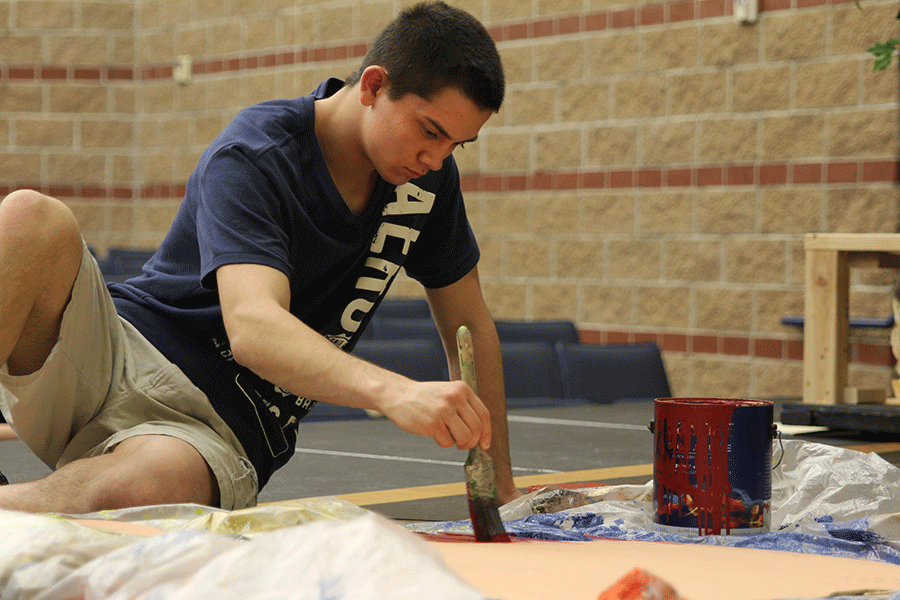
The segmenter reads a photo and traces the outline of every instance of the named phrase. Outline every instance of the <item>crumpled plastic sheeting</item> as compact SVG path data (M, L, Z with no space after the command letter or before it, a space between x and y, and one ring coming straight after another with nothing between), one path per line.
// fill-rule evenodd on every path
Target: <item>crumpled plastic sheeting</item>
M0 530L2 534L0 545L0 600L34 599L39 592L54 582L97 557L132 543L132 539L118 534L101 532L81 526L63 519L8 511L0 511Z
M771 533L753 535L688 537L660 531L653 521L653 484L604 487L578 490L599 499L596 503L559 512L521 517L521 505L506 505L500 509L508 534L520 537L549 540L589 540L599 538L693 543L777 550L877 560L900 565L900 470L877 455L797 440L786 440L773 445L773 463L778 465L773 472ZM472 533L469 520L441 523L421 523L406 525L412 530L425 533Z
M604 506L615 507L624 512L629 512L629 508L633 508L638 520L643 518L643 506L635 508L635 502L652 502L652 482L647 485L622 485L575 489L568 489L551 486L542 487L518 498L500 507L502 521L513 521L541 513L557 513L605 501ZM550 502L546 501L547 497L553 500ZM556 509L550 509L555 505Z
M366 509L332 496L319 497L286 501L232 511L194 504L181 504L150 506L103 511L96 513L59 516L86 519L106 520L138 524L166 530L176 529L221 533L250 538L275 529L325 520L345 520L366 514Z
M214 562L219 553L226 554L236 549L241 542L234 538L196 532L173 531L161 535L147 538L127 536L131 543L112 552L99 555L67 575L46 586L44 590L32 597L27 595L11 596L17 600L68 600L74 598L86 600L139 600L145 598L167 598L197 571Z
M344 520L365 515L367 511L353 504L334 497L321 497L301 500L284 502L234 511L205 510L204 514L179 527L191 530L203 530L219 533L225 533L249 538L287 526L303 524L326 520Z
M813 523L830 516L834 522L900 513L900 470L874 453L865 453L818 444L786 441L784 461L773 471L772 484L773 492L772 529L815 527ZM778 448L776 443L773 461L777 460Z
M49 517L32 517L0 511L0 526L27 518L21 529L32 533L15 541L27 545L6 547L29 555L10 566L2 564L3 600L188 600L211 598L218 600L263 600L289 598L301 600L350 599L382 600L432 598L438 600L486 600L484 596L449 570L438 553L416 536L371 513L344 521L323 521L271 531L247 541L228 535L197 531L176 530L148 538L119 534L108 534L84 527L85 535L79 538L68 529L79 526ZM94 555L78 567L55 568L56 556L28 551L35 545L44 549L56 543L58 552L76 555L76 561Z

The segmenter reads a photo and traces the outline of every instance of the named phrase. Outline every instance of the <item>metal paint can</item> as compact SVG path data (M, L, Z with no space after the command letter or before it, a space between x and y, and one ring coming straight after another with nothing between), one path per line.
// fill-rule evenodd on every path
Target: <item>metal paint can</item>
M705 398L663 398L655 400L654 422L650 425L654 435L654 523L658 531L683 535L739 535L769 532L771 519L771 477L772 445L775 434L773 402L761 400Z

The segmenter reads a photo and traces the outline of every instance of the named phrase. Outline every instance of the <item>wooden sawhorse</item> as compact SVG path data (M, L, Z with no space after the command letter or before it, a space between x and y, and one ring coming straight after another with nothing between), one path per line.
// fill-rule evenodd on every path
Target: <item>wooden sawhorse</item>
M848 331L849 323L849 267L900 268L900 234L817 234L806 234L805 241L805 296L803 372L803 404L839 404L844 402L844 390L847 386L847 376L849 353Z

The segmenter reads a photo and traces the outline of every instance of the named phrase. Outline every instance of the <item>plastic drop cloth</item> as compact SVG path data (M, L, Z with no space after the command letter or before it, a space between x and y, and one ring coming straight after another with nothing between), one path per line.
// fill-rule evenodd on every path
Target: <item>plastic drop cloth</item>
M590 499L591 503L556 512L534 512L533 499L547 490L540 490L500 508L508 534L520 537L550 540L587 540L603 538L693 543L779 550L844 557L872 559L900 565L900 470L877 455L803 441L785 440L773 444L772 513L770 533L735 536L684 536L658 531L653 521L653 484L608 486L559 492L574 503L582 503L580 498L572 500L570 494L575 492ZM427 533L472 533L470 521L452 521L441 523L423 523L408 525L412 530Z
M302 600L350 599L369 600L392 599L483 600L484 596L446 568L440 555L417 536L370 512L335 521L332 514L302 525L290 525L249 538L243 535L216 533L201 528L194 518L195 529L178 529L150 537L100 531L59 518L0 511L0 529L4 534L0 547L0 600L195 600L200 597L221 600L260 600L288 598ZM123 520L141 514L140 523L172 524L178 519L165 511L192 512L200 507L158 507L159 514L148 515L132 510ZM247 514L238 529L247 534L245 525L259 516ZM272 521L266 516L260 520L267 527ZM235 529L233 522L224 528L229 531Z
M203 598L230 599L384 599L485 600L481 594L447 568L433 549L407 530L337 498L317 498L230 512L192 505L147 507L77 516L127 522L168 530L153 537L103 531L77 524L62 515L52 516L0 511L0 600L174 600ZM508 532L519 537L556 540L592 540L596 537L737 546L879 560L900 565L900 470L875 455L800 441L786 441L773 447L772 532L757 535L685 537L654 531L651 483L570 490L544 489L500 509ZM440 533L472 533L470 521L406 525L413 531ZM889 600L900 600L899 590Z

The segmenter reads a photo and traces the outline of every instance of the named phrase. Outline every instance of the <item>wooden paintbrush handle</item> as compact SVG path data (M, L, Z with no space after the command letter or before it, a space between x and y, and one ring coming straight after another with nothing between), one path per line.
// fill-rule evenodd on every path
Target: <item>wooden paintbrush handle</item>
M461 326L457 332L457 343L458 353L461 375L461 379L477 394L478 392L475 368L473 344L471 334L466 326ZM491 457L479 446L476 446L469 451L469 462L476 460L482 461Z
M473 344L471 334L466 326L461 326L457 332L457 342L459 361L462 379L476 394L478 393L475 369L474 354Z
M466 326L461 326L457 332L457 343L461 378L476 394L478 393L472 337L470 332ZM467 464L485 465L490 472L490 479L493 480L493 462L489 454L478 445L469 450Z

